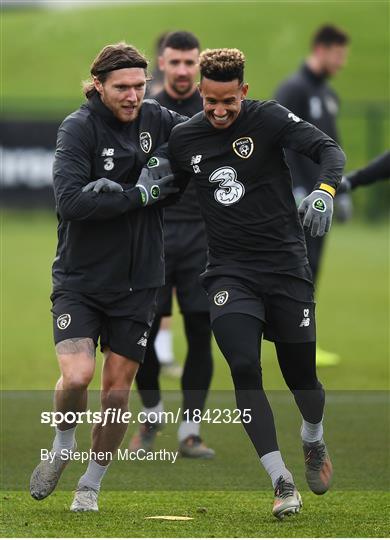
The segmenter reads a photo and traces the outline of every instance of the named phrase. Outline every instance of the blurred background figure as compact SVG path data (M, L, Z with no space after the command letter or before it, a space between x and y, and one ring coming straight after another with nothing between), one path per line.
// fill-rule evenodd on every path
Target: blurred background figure
M344 176L338 191L342 194L353 190L360 186L366 186L381 180L390 179L390 150L373 159L366 167L351 172Z
M332 25L326 24L317 29L313 36L309 55L299 69L291 76L280 84L275 95L278 102L300 117L316 126L340 144L336 122L339 109L339 99L334 90L329 86L327 81L341 70L346 63L350 38L346 32ZM314 179L318 177L319 166L308 158L291 150L285 150L293 181L293 190L297 205L310 193L313 187ZM307 231L305 237L309 260L315 285L317 285L325 242L325 236L313 238ZM340 221L346 221L352 216L352 204L350 195L346 192L337 196L335 200L335 217ZM335 365L341 360L338 354L326 351L317 346L317 365L322 366Z
M199 281L199 276L205 269L207 258L207 243L205 229L194 185L191 181L180 202L170 208L165 208L164 217L164 232L166 285L159 290L156 318L150 333L144 363L137 375L137 384L144 408L145 414L163 411L163 406L159 384L160 365L155 352L155 338L162 316L170 316L172 312L172 300L174 287L183 318L187 350L181 382L183 397L183 411L190 411L184 414L178 430L179 449L182 456L192 458L212 458L215 451L206 446L200 436L200 423L196 420L195 411L203 411L212 376L213 366L211 347L211 330L208 299ZM154 97L161 105L182 115L191 117L202 110L202 99L197 87L200 46L198 39L193 33L178 30L167 35L161 47L159 66L164 75L164 88ZM157 423L144 422L130 442L130 449L135 451L141 448L150 449L161 426ZM193 167L196 168L201 156L193 156ZM165 327L159 331L166 338L168 331Z
M165 31L158 36L155 42L155 58L153 63L154 67L151 73L151 80L147 83L146 98L152 98L163 89L164 81L164 75L159 66L159 58L162 52L162 46L165 39L169 32Z
M183 370L182 367L175 359L173 346L172 317L162 317L160 327L155 340L155 350L164 375L175 378L181 378ZM147 84L146 98L155 98L156 94L162 91L164 86L164 73L160 68L160 60L163 50L163 43L170 32L167 31L160 34L155 41L155 58L153 64L154 66L151 75L151 79Z

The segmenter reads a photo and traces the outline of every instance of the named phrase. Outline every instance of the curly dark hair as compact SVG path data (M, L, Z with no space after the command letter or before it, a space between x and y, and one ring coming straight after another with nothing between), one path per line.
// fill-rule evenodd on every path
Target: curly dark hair
M207 49L202 52L200 56L200 70L201 78L204 77L216 81L227 82L238 78L240 85L243 81L245 61L245 56L240 50L233 48L223 48L219 49Z

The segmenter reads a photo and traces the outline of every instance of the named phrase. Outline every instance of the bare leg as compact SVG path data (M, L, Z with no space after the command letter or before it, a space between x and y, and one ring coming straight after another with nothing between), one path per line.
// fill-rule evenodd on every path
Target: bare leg
M107 349L104 353L105 359L102 376L101 407L102 413L109 408L121 409L121 414L128 410L128 402L130 389L139 366L138 363L125 357L119 355ZM104 426L95 423L92 434L92 450L95 452L116 452L122 441L128 426L127 423L117 422L119 423L108 423ZM98 464L105 466L110 462L105 458L104 460L96 460Z
M56 385L56 389L54 397L55 410L64 413L70 411L74 412L85 411L87 404L87 389L89 384L93 377L95 366L95 347L92 339L88 338L75 338L62 341L56 345L56 351L61 372L61 376ZM63 431L69 429L75 425L64 422L57 426L59 430Z
M64 413L69 412L81 412L85 410L87 402L87 388L93 376L95 367L95 349L93 341L89 338L77 338L65 340L57 344L56 350L61 371L61 376L57 384L54 399L56 411ZM43 459L33 471L30 481L30 494L37 500L45 499L54 490L63 471L69 459L62 459L61 453L64 448L71 449L74 445L74 424L63 422L57 426L57 431L53 446L55 453L53 460Z

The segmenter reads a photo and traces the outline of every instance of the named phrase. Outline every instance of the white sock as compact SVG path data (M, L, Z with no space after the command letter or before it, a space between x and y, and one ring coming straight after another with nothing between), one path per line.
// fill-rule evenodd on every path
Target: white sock
M261 457L261 462L264 468L271 478L272 483L275 488L276 483L280 476L288 480L293 483L293 478L291 474L286 467L282 458L280 451L275 451L268 453Z
M152 407L144 407L143 409L144 414L145 412L144 419L146 414L146 421L152 423L162 423L161 420L161 413L164 411L163 402L160 400L156 406Z
M63 450L72 450L74 446L75 442L75 436L76 426L72 427L72 428L62 431L55 427L56 434L54 439L53 444L52 450L57 453L59 453Z
M174 356L172 342L172 334L171 330L167 329L160 329L156 336L154 345L156 353L160 363L165 364L170 363L174 360Z
M178 432L178 438L179 442L181 442L185 440L188 436L192 435L199 436L200 432L200 423L191 421L187 422L182 421L179 427Z
M91 460L88 465L87 469L84 475L80 479L78 483L78 487L85 486L93 489L99 492L101 482L103 477L108 469L109 465L103 466L97 463L93 460Z
M301 432L301 437L304 442L312 443L321 440L323 436L323 423L322 419L319 423L310 423L303 419L302 423Z

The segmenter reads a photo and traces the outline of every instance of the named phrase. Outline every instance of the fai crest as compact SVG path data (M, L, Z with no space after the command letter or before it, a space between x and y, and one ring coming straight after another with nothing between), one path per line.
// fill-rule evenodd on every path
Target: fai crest
M61 314L57 319L57 326L60 330L64 330L70 325L71 321L71 315L69 314Z
M229 295L227 291L221 291L214 295L214 303L218 306L223 306L227 301L229 297Z
M235 153L240 157L244 159L245 159L249 158L252 154L254 149L254 145L253 141L251 137L241 137L233 142L232 146Z
M152 140L151 136L149 132L141 132L139 138L140 146L142 150L146 153L149 153L151 149L152 145Z

